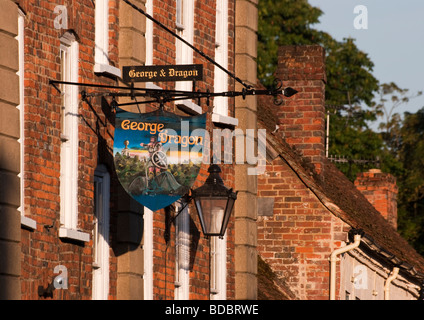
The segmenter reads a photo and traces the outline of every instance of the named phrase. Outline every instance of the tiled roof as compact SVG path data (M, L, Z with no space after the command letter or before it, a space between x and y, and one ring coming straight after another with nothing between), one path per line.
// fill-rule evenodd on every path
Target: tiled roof
M294 300L295 296L284 282L283 280L278 278L267 263L258 255L258 300Z

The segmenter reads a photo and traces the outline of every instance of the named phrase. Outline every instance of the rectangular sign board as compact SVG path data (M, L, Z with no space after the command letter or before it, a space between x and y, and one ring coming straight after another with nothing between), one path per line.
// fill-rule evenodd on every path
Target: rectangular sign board
M158 66L123 66L123 78L124 82L150 82L173 81L195 81L203 79L203 65L199 64L193 64L189 65L180 65Z

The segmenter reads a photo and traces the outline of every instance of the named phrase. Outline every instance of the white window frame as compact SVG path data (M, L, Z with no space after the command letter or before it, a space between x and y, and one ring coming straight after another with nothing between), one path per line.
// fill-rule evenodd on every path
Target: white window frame
M211 237L210 243L211 245L211 260L210 283L210 300L226 300L227 297L226 292L226 288L227 270L226 261L227 239L227 234L225 234L223 238L217 237Z
M153 23L150 19L146 19L146 31L145 35L146 43L146 58L145 65L149 66L154 64L153 63ZM153 17L153 0L146 0L146 6L145 4L147 14L148 14ZM152 82L147 82L146 84L146 88L151 89L163 89Z
M146 31L145 35L146 43L146 59L145 64L148 65L152 65L153 63L153 21L149 19L146 19ZM146 9L146 13L150 15L151 16L153 16L153 0L146 0L146 4L145 5Z
M184 0L176 0L176 27L178 31L181 31L185 29L184 22L185 20L183 16L184 11L185 11L183 6Z
M29 218L25 216L25 192L24 157L25 153L24 146L25 137L24 130L24 117L25 113L24 96L24 37L25 19L25 15L22 10L18 8L18 34L16 38L18 42L18 49L19 69L17 73L19 77L19 90L20 102L17 108L19 111L20 133L20 137L18 141L20 144L20 172L18 175L20 179L20 206L18 209L21 214L21 225L25 227L30 229L35 230L37 225L35 220Z
M228 29L228 0L217 0L216 7L215 53L215 61L224 68L228 70L228 38L229 34ZM214 97L214 105L212 117L212 122L234 126L238 126L238 119L228 116L228 97ZM214 74L214 93L228 91L228 74L216 66L215 65Z
M61 133L60 176L60 220L59 237L82 241L89 241L89 234L77 230L78 224L78 151L79 144L78 135L79 118L78 103L78 86L74 85L61 85L62 98L61 123L62 128ZM60 51L61 55L61 73L63 81L78 82L79 72L79 45L73 33L67 32L61 39Z
M176 264L175 287L175 300L189 300L189 287L190 251L190 219L188 207L184 202L176 204L176 214L178 214L176 221Z
M149 208L144 207L144 216L143 214L144 222L144 234L143 239L144 261L144 273L143 277L144 285L144 300L153 300L153 213Z
M94 72L100 74L105 74L114 76L119 77L122 75L121 70L115 67L110 65L109 58L109 0L96 0L95 5L95 59Z
M179 21L176 21L176 31L179 36L190 44L193 44L194 32L194 0L176 0L177 11L182 12L178 17ZM185 64L193 64L193 50L179 39L176 39L176 65ZM190 113L198 114L202 114L202 108L191 100L188 99L175 102L177 106ZM180 81L176 83L176 90L187 91L192 91L192 81Z
M109 207L110 195L110 175L105 165L99 165L95 170L94 181L95 187L94 204L95 212L94 217L93 240L93 281L92 300L107 300L109 293L109 237L110 215Z
M144 273L143 277L144 285L144 300L153 300L153 212L145 206L143 215L144 223L143 249L144 253ZM153 23L150 19L146 19L146 31L145 35L146 43L146 58L145 65L153 65ZM145 5L147 14L153 17L153 0L147 0ZM160 87L155 85L151 82L146 83L146 88L161 89Z

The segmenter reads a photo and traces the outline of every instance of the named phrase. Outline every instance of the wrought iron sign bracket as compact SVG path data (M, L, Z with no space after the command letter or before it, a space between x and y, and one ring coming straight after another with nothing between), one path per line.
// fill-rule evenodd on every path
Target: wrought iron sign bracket
M87 100L88 97L99 96L111 96L113 100L111 104L113 108L131 105L135 105L151 103L159 103L160 108L163 109L165 103L181 100L197 100L199 105L202 98L206 98L208 107L211 98L218 97L237 97L242 96L244 100L247 96L262 95L273 96L275 105L281 105L284 99L280 96L290 97L298 92L290 87L283 89L281 80L276 79L272 89L264 90L258 90L249 85L194 46L181 37L162 23L155 19L129 0L122 0L127 4L150 20L164 30L189 47L195 52L226 73L232 78L243 86L242 91L215 92L195 90L195 81L203 79L203 65L194 65L154 66L123 66L123 79L120 80L127 86L118 86L50 80L49 82L59 93L61 91L58 85L77 85L82 87L86 87L108 89L113 89L114 91L97 93L93 92L88 93L85 89L81 91L82 100ZM147 81L151 82L172 81L193 81L193 91L168 90L144 88L138 88L134 86L134 82L145 82ZM116 100L117 97L130 97L133 102L123 103L119 104ZM151 98L141 101L137 101L136 97Z
M252 87L244 88L240 91L212 92L208 90L204 91L188 91L144 88L136 88L132 82L129 86L117 86L75 82L70 82L54 80L48 81L60 94L61 91L58 85L74 85L88 88L111 89L110 91L104 92L87 92L85 88L81 92L81 98L84 102L90 97L102 96L105 97L112 97L112 101L111 105L113 108L139 104L158 103L162 109L165 103L174 101L191 99L200 101L203 98L207 99L207 105L209 105L210 99L216 97L241 97L245 100L247 96L255 96L264 95L274 97L274 105L281 105L283 101L282 96L286 97L290 97L299 92L291 87L282 88L282 81L277 79L277 87L270 89L255 89ZM131 98L132 102L122 103L118 103L115 99L119 97L127 97ZM141 101L137 101L136 97L151 98Z

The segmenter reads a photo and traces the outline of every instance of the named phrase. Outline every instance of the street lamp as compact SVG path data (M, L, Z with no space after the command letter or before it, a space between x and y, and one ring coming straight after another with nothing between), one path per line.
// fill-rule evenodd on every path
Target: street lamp
M196 209L198 213L202 229L205 236L218 236L221 238L224 236L228 223L235 201L237 198L237 192L233 192L233 190L226 187L225 186L220 176L221 170L217 164L211 164L208 170L209 175L204 185L192 191L192 197L194 201Z

